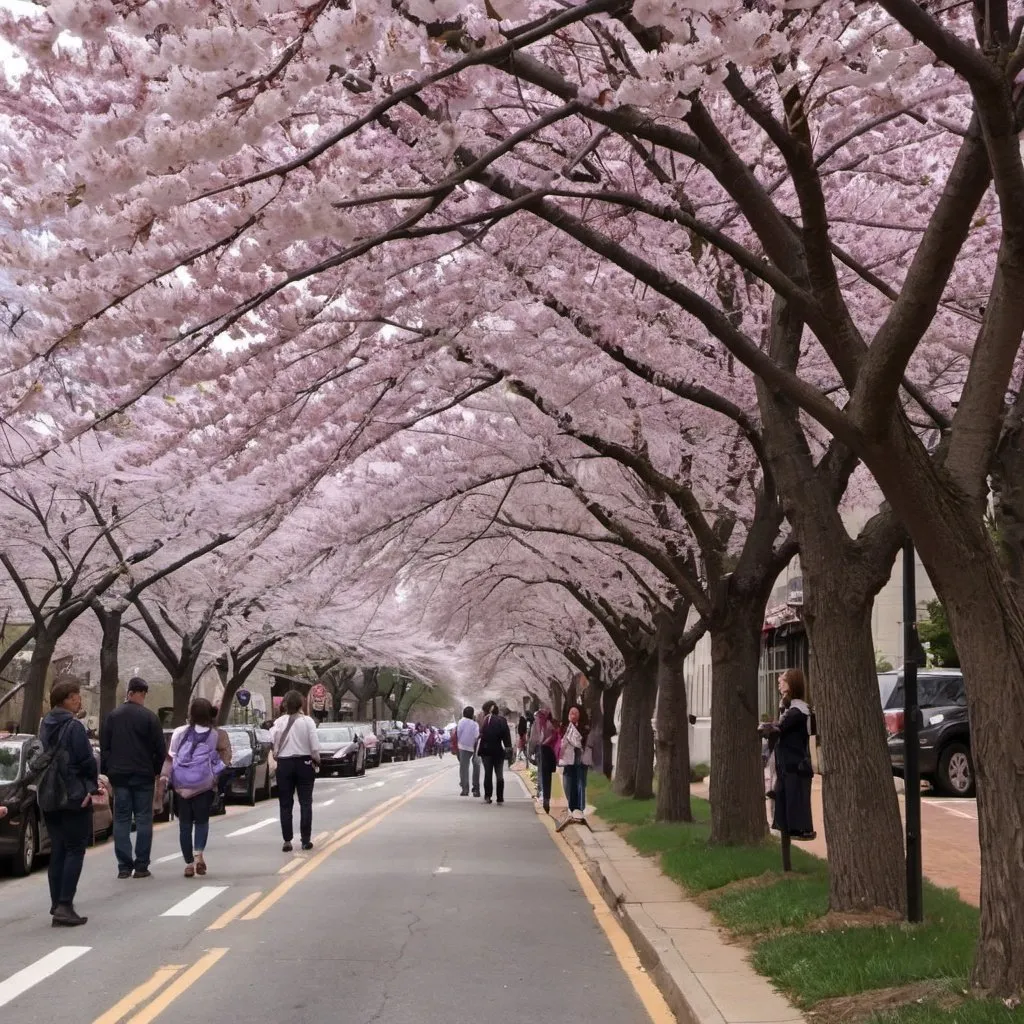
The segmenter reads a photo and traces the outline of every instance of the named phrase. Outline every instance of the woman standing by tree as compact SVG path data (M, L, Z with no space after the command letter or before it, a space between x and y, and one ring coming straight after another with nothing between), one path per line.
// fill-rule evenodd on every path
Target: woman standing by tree
M815 839L811 808L811 789L813 769L810 757L811 710L805 702L806 686L803 672L798 669L787 669L779 678L779 691L785 710L781 713L779 721L762 727L764 733L777 737L774 748L777 781L775 787L774 814L773 828L796 839Z

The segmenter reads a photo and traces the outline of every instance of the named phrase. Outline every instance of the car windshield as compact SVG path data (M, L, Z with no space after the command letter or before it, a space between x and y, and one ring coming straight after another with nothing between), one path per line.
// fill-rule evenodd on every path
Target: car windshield
M351 742L353 737L352 730L346 727L345 728L333 727L335 728L325 729L321 728L317 730L319 741L321 745L328 744L338 744Z
M19 742L0 742L0 783L15 782L19 774L23 745Z
M962 675L918 675L918 704L922 708L966 706L966 696L964 683ZM889 702L886 706L890 708L903 708L905 701L904 686L902 676L898 681Z

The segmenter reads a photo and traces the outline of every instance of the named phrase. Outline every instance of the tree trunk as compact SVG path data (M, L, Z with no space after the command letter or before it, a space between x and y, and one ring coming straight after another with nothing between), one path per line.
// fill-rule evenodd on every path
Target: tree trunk
M687 697L683 666L686 653L679 644L680 637L671 620L663 616L658 627L657 707L657 785L656 821L692 821L690 786L689 723L687 708Z
M606 687L602 695L602 706L603 728L602 736L603 754L603 774L610 780L612 779L614 750L612 740L617 733L615 722L615 712L623 689L621 680Z
M712 689L710 798L711 806L711 842L719 844L755 844L764 841L767 831L760 739L758 735L758 670L760 658L760 637L765 601L745 602L735 596L718 616L711 631Z
M628 669L622 696L622 711L613 788L621 795L647 799L653 795L653 775L654 743L651 723L657 694L657 680L656 661L649 657L637 662Z
M884 908L903 914L906 909L906 882L901 822L880 707L871 622L874 588L858 586L855 558L845 559L841 545L827 561L802 552L806 617L817 724L825 760L822 775L824 826L828 846L830 910L842 912ZM844 574L842 565L852 570Z
M102 626L102 637L100 655L100 721L101 727L108 714L115 709L117 700L117 690L119 683L119 645L122 616L122 611L105 609L101 612L96 611Z
M20 727L21 732L34 734L38 732L43 711L43 704L48 672L56 644L56 638L51 638L47 633L40 631L36 637L29 668L27 682L23 692L23 700Z
M191 668L186 672L172 677L172 726L176 727L186 723L194 687Z

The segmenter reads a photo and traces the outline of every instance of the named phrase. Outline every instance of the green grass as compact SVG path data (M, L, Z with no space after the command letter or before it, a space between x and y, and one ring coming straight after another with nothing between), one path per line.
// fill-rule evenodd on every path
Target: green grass
M753 964L801 1007L811 1007L821 1000L930 980L946 981L958 991L966 986L978 930L978 910L960 900L955 893L925 884L925 924L913 927L901 924L843 928L815 926L828 910L828 863L793 846L793 874L782 876L779 844L773 839L758 847L710 847L709 804L693 799L694 824L655 823L653 800L639 801L617 796L602 776L588 786L588 797L604 820L626 827L625 838L642 854L659 856L662 870L691 893L708 893L708 904L724 926L736 934L755 938ZM873 1017L868 1024L1024 1024L1024 1011L1009 1011L1000 1003L970 1000L953 1009L933 1001L911 1005ZM745 879L758 879L753 884L714 891Z
M908 1005L895 1010L877 1014L871 1018L871 1024L1024 1024L1024 1008L1009 1010L999 1001L970 999L952 1009L948 1009L934 1002Z
M953 892L927 885L925 897L926 921L920 926L895 925L822 930L810 923L805 931L771 937L757 944L753 958L754 966L804 1007L826 998L932 979L966 979L972 962L978 926L978 910L962 902Z

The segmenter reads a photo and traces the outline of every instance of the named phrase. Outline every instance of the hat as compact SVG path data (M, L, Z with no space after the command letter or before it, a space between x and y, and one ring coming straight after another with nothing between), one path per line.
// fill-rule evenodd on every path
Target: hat
M127 688L127 693L130 694L136 692L148 692L149 687L147 682L142 678L137 676L130 679Z

